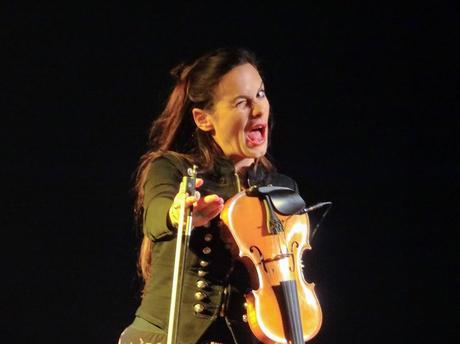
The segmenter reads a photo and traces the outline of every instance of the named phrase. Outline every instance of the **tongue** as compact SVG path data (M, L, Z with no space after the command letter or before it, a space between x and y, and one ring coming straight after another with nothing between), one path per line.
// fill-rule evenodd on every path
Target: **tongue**
M248 133L248 137L250 141L255 144L259 144L263 142L263 138L260 130L253 130Z

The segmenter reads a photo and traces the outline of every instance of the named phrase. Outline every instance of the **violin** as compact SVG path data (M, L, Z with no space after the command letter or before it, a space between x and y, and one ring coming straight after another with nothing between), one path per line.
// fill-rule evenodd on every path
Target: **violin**
M322 311L314 289L314 283L308 283L305 278L303 269L302 258L304 251L312 249L309 243L310 229L309 220L303 199L294 190L284 187L264 186L251 188L235 195L226 202L220 216L224 226L221 234L224 240L233 244L232 254L244 263L250 277L251 289L245 296L247 307L247 321L252 332L262 343L278 343L301 344L313 338L319 331L322 321Z

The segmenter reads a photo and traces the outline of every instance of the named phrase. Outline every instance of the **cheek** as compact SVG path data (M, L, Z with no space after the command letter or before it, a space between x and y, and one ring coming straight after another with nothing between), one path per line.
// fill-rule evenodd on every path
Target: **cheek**
M268 99L265 103L264 108L264 115L265 113L268 117L269 116L270 110L270 102L269 104Z
M221 143L226 144L231 144L237 140L238 140L239 134L239 126L233 121L222 121L217 125L215 126L216 134L216 136Z
M222 129L230 135L236 135L244 130L245 124L246 124L242 116L235 114L230 118L222 124Z
M220 137L220 141L228 143L238 141L244 136L244 129L247 123L248 122L244 119L248 117L246 114L236 111L221 113L221 115L214 124L215 124L216 136Z

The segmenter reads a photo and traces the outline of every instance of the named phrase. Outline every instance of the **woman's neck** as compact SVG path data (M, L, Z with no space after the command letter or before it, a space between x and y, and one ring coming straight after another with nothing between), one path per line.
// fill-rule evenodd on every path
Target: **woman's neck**
M253 158L245 158L247 159L242 159L234 163L235 171L239 174L245 174L248 167L252 165L254 163L255 159Z

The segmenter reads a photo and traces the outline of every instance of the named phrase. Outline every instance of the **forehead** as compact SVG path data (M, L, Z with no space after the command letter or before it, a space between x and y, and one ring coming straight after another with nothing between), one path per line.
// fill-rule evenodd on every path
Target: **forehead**
M218 84L215 89L215 99L222 99L233 98L242 95L253 96L259 89L262 83L262 79L259 73L255 67L248 63L235 67L222 77L221 81Z

